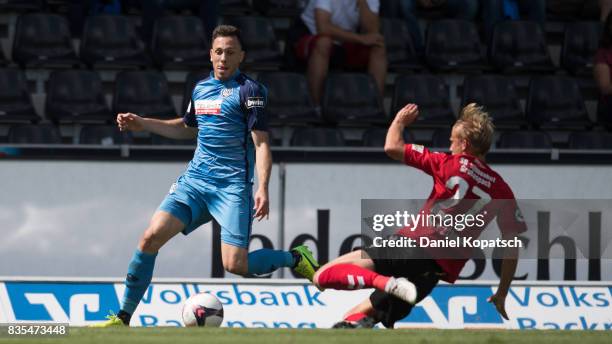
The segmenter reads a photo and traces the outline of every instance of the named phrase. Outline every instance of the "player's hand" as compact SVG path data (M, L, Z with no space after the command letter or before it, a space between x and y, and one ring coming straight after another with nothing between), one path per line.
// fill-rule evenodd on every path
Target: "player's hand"
M409 125L415 121L419 114L418 106L415 104L409 103L411 104L408 104L398 111L396 115L395 120L398 121L405 126Z
M369 34L364 34L360 35L360 43L367 46L377 46L384 47L384 38L381 34L377 33L367 33Z
M259 221L265 218L268 219L269 217L269 202L268 195L267 191L259 188L255 195L254 217Z
M487 301L494 304L496 308L496 309L504 319L509 320L509 318L506 312L505 307L505 302L506 296L499 295L498 293L497 293L489 297Z
M126 130L135 131L140 131L144 130L144 122L143 124L144 119L136 114L130 113L119 113L116 119L118 126L121 131L128 131Z

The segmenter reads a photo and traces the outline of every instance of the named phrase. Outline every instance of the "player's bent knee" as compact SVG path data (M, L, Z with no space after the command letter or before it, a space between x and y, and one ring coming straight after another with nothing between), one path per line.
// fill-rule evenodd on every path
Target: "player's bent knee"
M319 37L315 42L314 46L314 50L321 54L328 55L330 54L333 45L333 41L331 38L327 37Z
M163 246L164 242L160 235L160 231L153 227L149 227L143 234L140 241L139 245L139 249L144 252L148 252L151 253L156 252Z
M248 272L248 266L246 262L243 262L239 260L230 260L230 261L226 263L224 261L224 269L228 272L238 275L246 275Z

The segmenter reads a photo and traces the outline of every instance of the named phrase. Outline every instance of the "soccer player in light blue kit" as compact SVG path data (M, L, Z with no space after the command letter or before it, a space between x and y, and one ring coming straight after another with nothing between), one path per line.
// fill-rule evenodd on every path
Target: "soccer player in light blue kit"
M129 325L130 319L151 281L157 252L167 241L180 232L186 235L214 218L221 226L222 258L224 268L231 273L246 276L267 274L281 267L290 267L311 281L318 264L306 246L299 246L289 251L262 249L247 253L253 217L259 220L267 217L269 212L268 183L272 164L265 109L267 98L267 89L241 72L238 68L244 57L239 30L232 26L221 25L214 30L212 38L211 61L214 68L209 77L196 84L186 113L182 119L162 120L141 117L131 113L118 113L117 122L121 130L141 131L145 130L174 139L185 139L197 137L197 148L186 170L173 185L142 236L128 268L125 292L118 315L111 314L105 322L95 325L101 327ZM253 204L252 191L254 165L258 175L258 185Z

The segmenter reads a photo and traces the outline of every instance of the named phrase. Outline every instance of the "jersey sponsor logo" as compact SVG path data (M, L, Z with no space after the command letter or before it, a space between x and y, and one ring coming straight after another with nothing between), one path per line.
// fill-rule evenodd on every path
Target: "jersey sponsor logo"
M173 183L170 188L168 193L171 194L172 194L176 191L177 187L177 183Z
M413 144L412 146L412 150L413 150L419 153L423 153L424 147L423 145Z
M232 95L233 93L233 89L231 88L224 88L221 93L222 97L228 97Z
M221 112L221 108L222 100L196 100L195 103L195 115L216 114L220 114Z
M261 108L265 107L265 101L263 97L248 97L246 103L246 105L247 109L256 108Z

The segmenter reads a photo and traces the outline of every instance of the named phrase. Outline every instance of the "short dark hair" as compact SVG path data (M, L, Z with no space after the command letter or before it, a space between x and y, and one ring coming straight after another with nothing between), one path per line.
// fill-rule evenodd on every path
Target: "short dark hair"
M241 31L237 27L230 25L219 25L213 30L212 37L211 46L215 39L219 37L235 37L238 41L240 45L240 46L242 50L243 45L241 35Z

